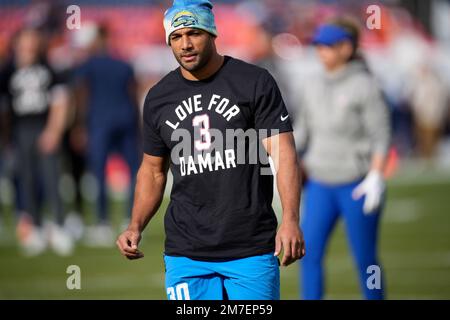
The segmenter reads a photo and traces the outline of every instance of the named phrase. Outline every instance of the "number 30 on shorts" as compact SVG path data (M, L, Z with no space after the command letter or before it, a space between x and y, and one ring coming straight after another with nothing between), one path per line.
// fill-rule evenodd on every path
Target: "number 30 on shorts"
M167 290L168 299L171 300L190 300L188 285L187 283L181 283L173 287L168 287Z

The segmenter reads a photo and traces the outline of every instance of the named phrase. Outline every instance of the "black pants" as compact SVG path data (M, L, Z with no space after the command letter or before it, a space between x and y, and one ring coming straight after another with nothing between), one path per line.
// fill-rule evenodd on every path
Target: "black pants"
M22 123L18 122L15 126L14 132L18 158L18 171L19 183L23 197L25 211L32 216L33 220L36 225L40 226L42 222L41 205L46 204L54 217L56 223L63 224L63 209L61 199L59 195L58 185L60 176L60 169L59 156L58 152L51 154L43 154L39 151L38 144L39 135L43 132L45 124L40 122L30 122Z

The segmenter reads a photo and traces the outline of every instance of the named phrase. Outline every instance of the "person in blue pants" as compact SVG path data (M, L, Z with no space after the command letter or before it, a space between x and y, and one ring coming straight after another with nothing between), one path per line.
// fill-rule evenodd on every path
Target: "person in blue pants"
M319 27L313 40L320 61L324 67L324 73L311 79L299 91L298 101L300 105L299 114L295 124L296 144L303 160L301 166L306 180L304 188L302 228L308 253L301 262L300 274L302 295L304 299L320 299L324 297L325 280L323 262L327 247L327 243L338 219L343 218L350 246L359 275L361 289L366 299L382 299L384 295L383 273L377 257L378 231L385 191L383 171L390 142L390 132L389 113L381 93L362 59L358 54L358 27L349 19L338 19ZM374 270L380 272L374 275Z
M78 122L87 134L87 161L89 169L96 179L99 187L99 193L97 199L97 225L87 230L87 244L98 246L109 246L114 245L114 234L110 226L107 202L105 169L108 157L112 152L119 152L128 165L130 173L130 192L128 216L124 224L128 225L128 219L131 214L131 206L134 195L133 189L135 178L141 159L139 141L139 111L136 99L136 87L133 69L129 64L111 55L107 48L107 29L102 26L92 26L96 35L89 47L91 56L74 71L75 85L77 89Z

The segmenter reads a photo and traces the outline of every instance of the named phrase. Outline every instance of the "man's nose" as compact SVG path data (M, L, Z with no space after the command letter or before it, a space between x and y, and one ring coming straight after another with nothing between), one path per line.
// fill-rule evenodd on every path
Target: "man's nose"
M189 36L185 35L182 38L182 49L184 50L188 50L192 49L193 46L191 40Z

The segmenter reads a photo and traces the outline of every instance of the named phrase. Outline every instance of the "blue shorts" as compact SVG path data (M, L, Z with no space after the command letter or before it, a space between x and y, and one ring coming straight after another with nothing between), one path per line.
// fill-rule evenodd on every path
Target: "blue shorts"
M216 262L193 260L189 258L185 257L164 256L165 268L166 274L165 281L167 296L169 300L280 300L280 285L279 262L278 258L271 253L268 254L221 262Z

